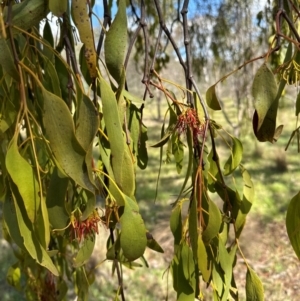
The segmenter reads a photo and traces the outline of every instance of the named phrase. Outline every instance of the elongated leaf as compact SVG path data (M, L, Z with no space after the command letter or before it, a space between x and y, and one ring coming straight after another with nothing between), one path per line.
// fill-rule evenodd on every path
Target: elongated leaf
M8 45L8 41L5 39L0 37L0 54L1 52L0 59L0 66L3 68L4 72L8 73L14 80L19 81L19 74L17 70L16 66L13 59L12 52L9 47Z
M243 149L242 142L241 144L240 140L234 137L230 137L232 138L232 147L231 154L224 166L224 175L228 175L232 173L239 165L242 159Z
M172 136L173 141L172 146L172 152L174 156L175 160L177 173L180 174L183 166L184 150L184 146L183 142L179 139L179 136L175 135Z
M209 260L205 245L200 235L198 238L198 246L197 253L198 261L198 266L201 272L203 280L208 283L209 279L210 279L212 270L211 269L211 261Z
M125 203L124 212L120 219L121 229L121 236L120 241L121 245L124 255L129 261L133 261L142 256L143 255L147 244L146 231L144 223L139 211L138 207L135 201L134 201L128 197L125 197Z
M246 277L246 300L249 301L263 301L264 299L264 291L263 286L261 281L255 272L249 267L248 266Z
M72 0L71 10L72 12L72 17L77 28L80 36L81 41L85 44L85 51L84 55L87 63L87 65L91 78L97 78L97 54L95 49L93 33L90 24L89 13L87 9L87 5L86 1L78 0Z
M162 248L153 237L149 232L146 233L147 239L147 247L155 251L160 253L164 253L164 250Z
M85 238L75 258L74 259L73 265L76 269L77 268L81 266L87 262L90 258L94 249L95 243L95 237L93 236L94 237L89 237Z
M118 108L116 100L114 93L111 88L102 77L100 81L101 94L103 105L103 115L104 119L111 150L112 162L112 167L114 174L116 182L122 190L127 196L133 196L135 189L135 182L134 165L132 161L130 152L129 148L126 143L119 117Z
M208 203L209 209L208 214L208 222L206 227L202 234L202 238L205 243L209 243L219 232L221 226L222 220L221 214L219 209L215 203L209 199L208 198Z
M172 132L167 131L165 135L157 142L154 144L150 146L152 147L161 147L167 143L169 139L172 134Z
M244 226L246 219L247 214L250 212L254 198L255 193L254 188L253 181L252 183L251 177L247 170L242 166L241 167L241 171L243 179L244 184L243 191L243 198L241 202L240 203L238 211L237 216L235 219L236 236L239 237Z
M12 17L11 24L20 28L26 31L32 27L38 24L41 20L47 16L48 12L48 2L43 0L25 0L20 3L13 5L11 15ZM8 10L8 6L5 6L3 13L3 20L7 20ZM11 29L14 35L20 32L15 28Z
M262 125L265 118L267 114L269 109L275 100L277 93L277 86L275 78L272 71L265 62L258 70L254 78L252 89L252 93L254 100L254 105L257 115L258 120L255 126L255 131L258 131Z
M10 176L17 187L20 194L22 198L28 217L33 224L36 219L37 212L40 206L40 200L39 193L40 189L34 172L31 166L19 153L17 143L18 135L14 135L13 139L10 144L5 161L7 170Z
M197 257L198 247L198 219L197 204L197 200L194 196L193 199L191 196L190 202L188 220L188 226L189 232L190 242L192 249L195 262L197 262L198 256Z
M65 173L81 186L86 189L92 191L94 190L93 186L89 178L85 161L86 152L81 146L76 138L72 117L68 108L64 101L60 98L44 89L43 88L44 106L45 113L44 116L44 123L47 136L50 142L50 146L57 160Z
M26 210L21 197L16 186L12 183L9 184L12 190L12 194L8 197L5 203L4 209L5 215L5 220L8 227L9 234L20 248L27 251L30 255L37 263L46 268L52 273L58 277L58 271L45 249L41 245L34 231L33 226L27 215Z
M282 131L283 125L279 126L276 129L276 121L278 108L280 99L286 84L286 80L281 80L278 89L276 97L269 108L263 121L260 128L257 131L257 128L259 120L258 112L256 110L253 117L253 126L254 132L258 140L262 142L268 141L272 143L276 142L280 135Z
M170 228L173 234L174 238L174 245L177 246L179 245L182 237L182 229L181 210L181 206L178 202L178 204L172 211L170 219Z
M297 117L300 112L300 91L297 96L295 110L295 114Z
M105 61L108 69L110 73L117 82L118 83L120 82L124 60L127 43L127 28L126 5L126 0L120 0L119 3L118 11L114 20L108 32L107 32L104 46L105 56Z
M211 109L216 110L221 110L220 102L216 93L216 85L212 85L206 92L206 100L207 104Z
M300 192L298 192L291 200L287 210L286 219L286 226L288 235L292 246L298 258L300 259Z
M69 179L67 178L63 178L59 176L57 168L56 167L53 171L47 193L46 202L48 208L49 216L50 223L53 229L61 229L66 227L68 223L69 216L65 207L65 201Z

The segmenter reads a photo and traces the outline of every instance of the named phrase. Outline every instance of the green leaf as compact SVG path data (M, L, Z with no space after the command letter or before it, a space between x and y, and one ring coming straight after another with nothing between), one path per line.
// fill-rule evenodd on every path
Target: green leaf
M242 142L241 144L240 140L234 137L231 137L233 146L232 144L231 154L229 158L226 162L224 166L224 175L228 175L232 173L239 165L242 159L243 149Z
M286 84L286 80L281 80L279 86L276 97L268 110L264 119L261 125L260 129L257 130L257 127L259 120L258 112L256 110L253 117L253 126L254 132L258 140L262 142L268 141L272 143L276 142L278 139L282 131L283 125L279 126L276 129L276 121L278 108L280 99Z
M3 108L3 112L0 113L0 136L6 131L7 131L14 122L17 115L17 112L15 107L12 102L8 99L7 98L5 99L4 97L2 104Z
M173 135L172 140L173 140L172 147L172 152L174 156L175 160L177 173L180 174L183 166L184 150L184 145L177 135Z
M21 289L21 270L18 264L18 262L10 267L9 268L6 275L6 279L9 284L14 287L18 290L20 291Z
M86 153L76 138L75 133L74 126L71 114L67 106L63 100L57 96L44 89L42 91L44 99L44 123L47 136L50 142L50 146L53 153L65 173L73 179L77 183L84 188L93 192L94 188L89 178L85 161Z
M20 3L12 6L11 17L12 15L11 25L18 27L25 31L37 25L41 20L47 16L48 12L48 2L43 0L25 0ZM8 6L5 6L3 13L3 20L8 20ZM16 34L20 32L16 28L12 27L13 34Z
M44 74L45 72L44 78L45 76L43 83L44 83L44 87L49 91L53 93L59 97L61 97L61 92L59 79L55 68L54 65L46 56L42 55L41 56L43 60Z
M157 147L161 147L163 146L167 143L169 139L172 134L172 132L171 131L167 131L165 134L159 141L152 145L150 146L155 148Z
M189 232L190 244L192 248L194 259L197 263L197 258L198 258L197 254L198 250L198 219L197 204L197 200L195 197L191 197L190 200L189 212L188 217L188 228Z
M286 217L286 226L288 235L292 246L298 258L300 259L300 192L298 192L291 200L287 210Z
M63 13L67 12L68 0L49 0L48 6L49 4L49 9L54 15L58 17L62 17Z
M208 283L211 276L212 270L212 266L211 262L208 257L207 251L204 243L200 235L198 238L198 247L197 254L198 264L199 270L200 270L204 281Z
M52 273L56 276L58 276L58 271L56 267L53 263L47 252L43 247L39 241L34 231L33 226L27 215L25 206L19 193L17 188L14 183L10 183L10 186L13 193L7 196L4 204L4 216L6 224L8 227L8 231L10 235L14 241L21 249L26 250L29 254L37 263L46 268Z
M16 67L12 54L12 52L9 46L8 45L8 40L5 39L0 37L0 54L1 52L0 59L0 64L1 68L15 80L18 82L19 80L19 74Z
M170 228L173 234L174 238L174 245L177 246L179 245L182 237L182 229L181 210L181 205L179 202L174 209L172 211L170 219Z
M36 219L37 212L41 201L39 195L40 189L34 172L30 164L21 156L19 152L17 142L18 136L19 135L15 134L9 146L6 157L6 162L5 160L7 170L10 176L17 187L20 194L22 198L28 217L33 224Z
M216 93L216 85L212 85L214 86L209 87L207 91L206 92L206 100L207 104L211 109L216 110L221 110L220 102Z
M248 266L247 270L246 279L246 300L249 301L263 301L264 299L264 291L263 286L261 281L255 272Z
M65 177L60 177L57 168L55 167L51 176L49 186L47 191L46 202L48 208L49 216L49 220L51 225L53 229L61 229L66 227L68 223L69 217L65 206L67 190L69 179Z
M153 237L151 234L152 233L147 232L146 234L147 238L147 247L155 251L160 253L164 253L164 250L162 248Z
M85 50L84 54L87 64L87 65L91 78L96 78L98 74L97 73L97 54L95 48L93 32L91 29L90 22L89 13L87 8L87 4L85 1L77 0L72 0L71 11L73 20L78 30L81 41L85 44Z
M277 91L277 84L273 73L265 62L258 70L254 78L252 89L252 93L254 100L254 106L256 111L257 117L257 124L255 124L255 131L258 131L262 125L265 118L271 106L276 99Z
M117 81L118 85L120 83L122 71L127 44L127 27L126 4L126 0L120 0L118 10L114 20L110 27L109 31L107 32L104 46L105 60L108 69L113 78Z
M138 204L133 200L126 196L125 197L125 205L123 214L120 219L121 229L121 236L120 241L121 245L124 255L129 261L133 261L142 256L143 255L147 244L146 229L142 218L139 212Z
M80 267L79 269L78 267L74 273L75 279L75 289L77 296L78 296L77 301L87 301L88 299L88 291L90 284L87 277L86 272L84 267Z
M202 233L202 238L205 243L209 243L212 239L218 235L222 223L222 219L220 211L216 204L208 198L208 204L209 208L208 213L208 222L205 229Z
M243 179L244 184L243 191L243 198L239 205L239 209L237 215L235 219L236 237L239 237L244 226L246 219L247 214L250 212L254 198L255 193L254 188L253 181L252 183L251 177L247 170L241 165L240 167Z
M106 128L111 150L111 155L112 167L116 183L127 196L133 196L135 189L135 180L134 165L132 161L130 151L128 146L126 143L119 117L117 102L114 93L111 88L102 77L100 80L101 95L103 106L103 116L105 123Z
M94 249L95 243L95 237L94 235L91 237L86 237L83 242L75 258L74 257L73 265L76 269L77 268L85 264L90 258Z

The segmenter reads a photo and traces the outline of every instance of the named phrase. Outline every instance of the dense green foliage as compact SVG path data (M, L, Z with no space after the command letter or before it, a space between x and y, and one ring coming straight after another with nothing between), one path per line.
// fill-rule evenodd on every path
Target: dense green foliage
M263 55L253 57L248 44L244 54L234 61L237 66L243 58L248 60L216 83L212 82L204 97L192 73L196 65L200 76L211 55L227 70L230 56L237 49L227 48L223 39L230 31L233 11L239 8L229 1L220 4L209 51L202 51L207 47L209 31L205 32L206 40L198 34L197 27L188 23L189 1L184 1L176 10L174 1L132 1L118 0L115 17L111 20L112 1L103 1L104 17L101 21L101 32L97 44L93 24L93 2L77 0L25 0L20 3L2 0L0 15L0 197L2 203L4 236L12 245L17 261L7 272L7 281L26 295L27 300L67 300L71 282L79 300L87 300L89 287L94 281L94 270L90 270L86 264L91 256L99 226L109 229L106 258L110 261L119 283L115 300L125 300L122 275L122 269L140 266L135 260L142 259L146 248L164 252L147 228L139 211L139 201L135 195L140 186L135 174L138 168L147 174L147 128L143 121L143 113L147 108L147 99L158 91L164 98L167 108L161 126L161 139L150 147L160 148L160 163L174 164L174 171L184 179L171 209L170 228L174 238L174 254L167 272L172 275L174 289L179 301L204 300L206 293L199 284L203 282L212 288L214 300L239 300L233 272L238 252L247 266L246 289L247 300L263 300L263 286L259 277L244 257L239 240L254 199L254 186L249 173L242 163L243 147L239 138L225 130L223 126L210 118L210 110L223 110L216 88L218 84L255 61L262 60L256 73L252 78L252 96L254 100L253 130L258 141L274 143L279 138L283 125L275 126L280 99L287 84L298 84L300 59L298 52L300 40L298 32L299 4L286 0L271 8L275 13L274 38ZM143 75L144 95L143 99L131 92L126 71L134 44L136 61L143 57ZM300 257L299 212L299 193L291 201L287 214L287 231L296 254ZM170 60L166 50L170 43L185 79L186 85L162 77L160 73ZM175 36L168 28L170 17L177 10L176 29L183 31ZM256 39L264 37L265 27L261 26ZM300 96L296 102L296 116L300 111ZM252 1L241 1L241 7L251 5ZM58 18L56 23L50 22L50 13ZM176 45L179 38L184 41L182 49ZM78 38L83 42L79 52L76 43ZM220 143L228 150L224 153L219 152ZM232 184L236 173L241 183ZM202 17L195 14L192 18L195 23ZM128 25L133 19L138 23L134 26ZM263 17L262 13L257 15L260 23ZM242 13L237 21L244 19Z

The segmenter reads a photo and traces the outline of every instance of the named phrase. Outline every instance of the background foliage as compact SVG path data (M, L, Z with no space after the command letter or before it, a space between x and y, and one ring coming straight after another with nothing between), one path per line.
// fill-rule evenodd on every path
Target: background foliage
M21 2L2 1L0 15L0 86L1 108L0 131L1 142L0 163L1 168L0 183L4 238L10 243L17 261L8 268L6 280L29 300L68 300L73 291L79 300L87 300L97 270L102 269L102 260L94 266L89 265L99 228L106 228L109 233L104 261L109 261L118 284L115 288L115 300L126 300L124 270L148 265L144 254L147 247L159 253L163 251L140 211L141 177L148 177L148 151L150 147L159 149L157 165L157 184L164 173L163 164L168 164L179 179L169 216L173 247L166 274L172 276L172 287L178 300L204 300L211 293L214 300L239 300L234 271L239 257L246 265L245 286L246 300L264 300L264 290L261 280L243 253L240 238L254 199L254 187L250 174L242 162L244 150L240 137L242 133L249 133L249 104L253 105L252 129L259 142L277 142L284 126L276 125L278 109L287 85L298 85L299 58L298 47L300 40L298 32L299 3L288 1L259 5L253 1L225 1L221 2L183 1L103 1L103 19L97 12L97 4L83 1L25 0ZM286 225L291 244L299 258L299 193L292 198L287 210ZM155 142L148 143L148 129L144 117L152 98L160 99L159 111L165 111L159 122L160 135ZM234 88L227 94L221 85L226 79ZM286 147L296 137L299 146L299 132L296 126ZM226 101L235 107L233 117L226 108ZM204 98L203 87L197 84L196 77L207 85ZM136 88L136 79L142 82L144 90ZM299 112L298 96L295 103L296 117ZM177 66L170 75L170 63ZM214 118L220 110L224 117ZM131 56L135 63L129 66ZM235 75L242 70L243 76ZM205 286L212 288L207 293Z

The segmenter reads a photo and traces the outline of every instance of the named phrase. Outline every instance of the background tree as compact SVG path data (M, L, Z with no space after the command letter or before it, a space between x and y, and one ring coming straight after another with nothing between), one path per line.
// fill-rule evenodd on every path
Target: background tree
M9 269L7 279L15 288L23 290L28 300L66 300L68 288L73 287L79 300L87 300L89 287L94 279L94 272L86 264L92 254L99 225L107 228L110 234L107 244L106 259L111 261L119 284L115 298L125 300L122 268L137 266L137 259L144 260L143 255L147 247L159 252L164 252L147 228L139 211L139 200L135 197L140 185L135 173L138 168L147 173L147 127L142 121L149 99L160 93L167 109L161 124L161 139L151 146L160 148L160 166L163 161L174 164L174 171L181 175L183 182L172 205L170 226L174 239L174 255L167 272L171 274L178 300L204 299L205 293L200 283L211 286L214 300L239 299L233 272L238 252L247 266L246 289L247 300L263 300L263 287L261 281L244 256L239 241L254 198L254 187L249 173L242 164L243 146L237 136L250 99L245 85L251 77L254 105L253 130L258 141L276 142L283 126L275 127L279 101L286 85L298 83L298 49L300 41L298 30L299 4L294 1L280 1L277 6L268 3L257 12L257 28L254 24L253 13L256 4L252 1L203 2L199 1L118 1L118 5L112 1L103 0L103 17L94 14L94 2L75 0L24 0L19 3L1 1L0 78L1 116L0 123L1 146L0 161L1 170L0 179L4 234L12 246L18 262ZM241 69L246 70L242 80L233 79L238 117L234 135L225 130L224 126L210 117L212 110L221 110L221 104L216 91L217 84ZM296 254L300 256L298 228L299 193L292 200L287 213L287 230ZM136 92L127 73L129 60L132 53L142 73L141 81L144 91L141 98ZM270 11L275 22L274 35L262 54L256 55L259 40L265 40L266 30L270 24ZM161 75L171 59L181 68L181 77L171 79ZM203 88L197 85L196 76L204 77L210 86L203 97ZM248 73L250 64L262 60L256 74ZM100 35L96 40L94 32L95 21L101 25ZM77 56L76 47L79 38L83 44ZM229 181L238 174L235 187ZM224 153L220 151L220 144L228 150ZM296 116L299 112L299 105L296 101ZM49 20L56 15L55 25Z

